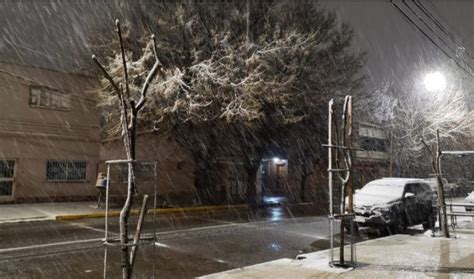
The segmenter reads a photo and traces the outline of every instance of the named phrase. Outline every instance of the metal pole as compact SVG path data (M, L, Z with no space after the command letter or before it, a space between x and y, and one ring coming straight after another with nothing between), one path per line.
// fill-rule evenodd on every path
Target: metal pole
M117 164L126 163L135 162L135 160L131 159L119 159L117 160L108 160L104 162L107 164Z
M328 171L329 205L329 210L330 232L330 266L333 266L334 254L333 250L334 246L334 242L333 231L334 231L333 224L334 219L333 204L333 185L332 162L332 147L329 147L328 150ZM328 142L329 146L333 145L332 144L332 124L333 104L334 100L332 98L329 102L329 106L328 111L329 112L328 119Z
M389 176L392 177L393 177L393 132L394 131L390 130L390 153L389 170Z
M157 207L157 162L155 162L154 165L154 204L153 209L154 213L153 230L153 258L152 269L153 267L152 274L153 278L155 278L155 274L156 266L155 268L156 252L156 219L157 215L156 211Z
M105 245L104 250L104 279L108 278L107 277L107 254L108 231L108 216L109 200L109 196L110 176L110 164L107 164L107 172L106 191L106 196L105 205L106 203L105 212L105 236L104 241Z

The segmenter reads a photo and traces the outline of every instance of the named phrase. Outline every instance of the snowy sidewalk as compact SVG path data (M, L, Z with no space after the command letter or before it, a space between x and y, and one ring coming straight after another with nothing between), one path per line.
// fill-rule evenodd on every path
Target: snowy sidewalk
M56 202L54 203L34 203L12 204L0 204L0 223L10 223L54 220L72 220L88 218L100 218L105 217L105 205L97 209L97 202ZM201 206L166 208L159 208L154 210L159 214L172 214L191 213L208 212L224 210L246 209L249 207L244 204L238 204L234 205L223 205ZM116 205L111 205L109 209L108 216L113 217L119 216L121 207ZM131 212L131 215L139 215L140 204L137 203ZM149 209L149 213L155 209Z
M104 209L96 209L97 202L56 202L54 203L34 203L12 204L0 204L0 223L24 222L48 220L54 220L59 216L83 215L100 214L104 212Z
M474 278L474 223L463 221L460 225L462 229L457 229L456 234L452 233L452 238L448 239L440 237L431 237L427 234L423 235L395 235L358 243L356 250L358 267L350 271L328 268L329 251L327 250L307 254L299 255L300 260L283 259L202 277L207 279L222 278L342 278L450 278Z

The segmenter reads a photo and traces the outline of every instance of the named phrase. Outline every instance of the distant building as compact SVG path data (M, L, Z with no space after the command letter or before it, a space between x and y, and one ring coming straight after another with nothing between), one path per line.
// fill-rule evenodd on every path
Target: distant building
M86 93L95 83L90 77L1 62L0 67L0 137L0 202L18 202L72 200L83 199L95 195L95 185L100 143L100 119L95 103Z
M390 133L386 131L380 126L365 122L359 122L355 124L354 145L354 147L363 150L356 150L355 153L354 176L354 184L356 188L360 188L368 182L377 179L384 177L393 176L390 170L390 155Z

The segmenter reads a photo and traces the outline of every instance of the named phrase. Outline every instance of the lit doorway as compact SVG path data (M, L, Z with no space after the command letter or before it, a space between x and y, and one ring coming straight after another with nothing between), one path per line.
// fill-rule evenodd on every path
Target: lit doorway
M262 160L259 170L258 176L258 180L257 191L261 199L261 204L279 204L287 201L288 191L288 160L277 157L272 158L267 158Z

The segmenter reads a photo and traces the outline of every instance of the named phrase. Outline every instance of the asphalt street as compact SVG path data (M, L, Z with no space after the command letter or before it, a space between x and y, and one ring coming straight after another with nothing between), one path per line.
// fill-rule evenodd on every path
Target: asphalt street
M149 241L140 246L135 269L135 278L163 278L189 278L286 257L293 258L299 253L322 250L329 247L327 217L319 215L308 207L271 207L255 210L240 209L226 210L210 213L180 214L158 216L155 223L152 215L148 216L143 228L143 237L152 237L156 230L156 242ZM104 247L103 243L105 222L103 218L72 221L52 221L6 224L0 225L0 278L102 278L104 271ZM110 245L107 249L107 278L120 278L119 254L118 247ZM109 218L109 237L117 239L119 230L117 218ZM357 241L375 237L364 233ZM131 219L132 227L136 222L136 217Z

